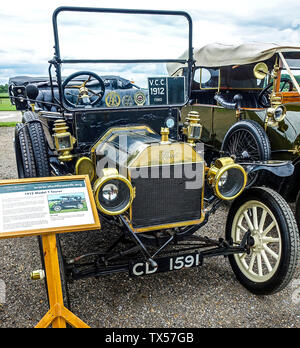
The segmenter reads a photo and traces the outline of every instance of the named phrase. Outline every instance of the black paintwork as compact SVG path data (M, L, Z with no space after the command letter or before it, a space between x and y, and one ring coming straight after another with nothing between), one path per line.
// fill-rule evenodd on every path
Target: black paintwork
M159 109L148 109L140 108L142 109L118 110L110 111L106 110L104 111L76 112L75 115L74 133L76 137L78 146L83 147L93 145L109 128L122 126L139 125L147 125L159 134L160 134L161 127L166 127L165 122L168 117L173 117L175 121L175 126L170 131L170 137L177 140L178 132L178 110L173 108L165 109L167 108Z

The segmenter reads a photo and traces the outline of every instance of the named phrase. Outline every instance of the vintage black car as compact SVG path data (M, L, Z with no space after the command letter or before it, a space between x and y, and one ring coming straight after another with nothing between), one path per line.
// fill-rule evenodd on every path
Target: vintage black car
M70 209L82 209L84 206L82 198L79 196L61 196L58 200L54 200L56 201L51 206L51 210L56 211L54 212L59 212L63 210Z
M193 78L189 104L182 109L183 119L191 110L199 112L203 129L201 141L218 149L229 155L235 155L237 161L254 160L289 160L293 162L295 170L293 175L282 180L262 172L250 175L249 184L263 184L274 188L290 202L296 202L297 219L300 226L300 183L299 179L300 163L299 151L300 131L300 46L271 44L271 43L255 43L237 45L211 44L195 50L195 65L193 69ZM170 76L186 76L188 69L181 64L168 64Z
M49 65L49 78L39 80L14 78L10 79L10 97L19 110L23 110L23 122L16 126L15 145L19 177L84 174L90 178L101 220L119 229L116 240L109 238L110 248L90 252L79 257L64 258L64 277L75 279L127 271L131 276L140 276L202 265L206 257L227 256L238 279L246 288L257 294L269 294L283 289L290 281L297 264L299 252L299 234L293 214L285 200L276 192L268 188L256 187L245 190L248 175L255 175L260 169L284 178L293 173L293 165L287 161L257 161L247 158L237 164L234 156L224 155L210 147L204 147L200 140L203 128L198 113L189 112L183 124L180 109L189 102L194 62L192 46L192 20L186 12L104 9L63 7L57 9L53 15L55 54ZM95 31L97 26L108 21L106 16L113 15L112 24L125 18L127 23L142 23L146 44L152 59L145 57L133 58L131 48L121 52L129 55L127 59L85 59L85 50L80 46L80 59L62 55L60 42L61 28L65 22L67 32L71 22L78 13L84 19L85 29ZM153 50L155 39L149 46L150 34L163 22L165 26L173 25L173 30L162 30L159 36L160 44L164 33L182 32L182 24L187 34L184 38L189 53L184 57L179 59L161 55L164 46L171 55L172 41L166 41L159 51ZM231 201L225 234L220 227L220 238L215 240L205 237L205 224L220 205ZM167 63L187 65L186 73L181 76L169 76L166 70L155 68L159 65L165 69ZM85 64L96 70L103 69L99 74L86 69L74 72L64 79L62 69L71 64L81 66ZM131 77L116 77L115 71L124 65L132 73L140 74L145 81L132 82ZM102 15L101 19L91 24L88 15ZM129 40L125 42L139 47L144 43ZM110 30L109 40L114 43L121 31L113 38ZM105 77L109 66L112 70L110 78ZM69 20L60 20L65 14L70 16ZM180 36L173 42L176 49Z

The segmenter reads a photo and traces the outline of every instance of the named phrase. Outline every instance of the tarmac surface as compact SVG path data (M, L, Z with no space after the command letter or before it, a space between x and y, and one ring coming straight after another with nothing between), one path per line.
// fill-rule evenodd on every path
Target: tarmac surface
M71 310L91 327L122 328L190 328L213 327L300 327L300 302L295 301L295 294L299 293L300 281L300 266L295 274L293 282L281 292L270 296L255 296L242 287L236 279L226 258L221 257L208 259L202 267L132 279L126 274L109 275L98 279L93 278L74 282L69 287L71 302ZM34 327L48 310L47 297L43 281L30 281L31 270L41 269L41 264L37 240L34 236L24 238L0 240L0 296L5 284L5 295L0 305L0 327ZM84 251L92 251L103 247L108 239L113 240L115 232L104 223L102 231L73 233L62 236L63 252L68 256L77 255ZM17 174L13 148L13 128L0 127L0 179L16 178ZM224 237L224 227L226 220L227 208L223 207L212 216L210 221L200 233L215 238Z
M22 115L20 111L1 111L0 114L0 122L21 122Z

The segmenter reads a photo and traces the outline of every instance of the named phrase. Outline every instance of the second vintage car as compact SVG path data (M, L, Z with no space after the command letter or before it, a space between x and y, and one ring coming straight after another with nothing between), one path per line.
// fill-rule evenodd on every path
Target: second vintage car
M210 44L195 50L194 54L195 60L189 104L182 109L183 123L190 110L199 112L203 129L201 140L207 145L219 150L225 155L234 155L237 161L276 160L291 160L296 168L293 175L281 180L269 174L266 176L263 172L250 175L248 181L248 185L259 184L267 185L277 190L290 202L296 202L296 216L300 226L300 104L300 46L257 42L238 45ZM182 64L174 63L168 63L168 69L170 76L185 76L189 73L187 67Z

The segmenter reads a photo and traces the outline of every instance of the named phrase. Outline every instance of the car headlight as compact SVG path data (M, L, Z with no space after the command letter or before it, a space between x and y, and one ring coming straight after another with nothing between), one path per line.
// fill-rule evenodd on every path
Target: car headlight
M132 186L129 180L123 176L119 174L116 169L109 169L104 171L104 176L100 178L95 182L94 187L94 192L96 204L98 209L103 213L107 215L117 215L121 214L127 210L131 206L134 196L134 191Z
M282 105L275 107L274 116L274 118L276 122L280 122L285 118L286 112L286 108Z
M232 158L227 157L216 160L214 164L209 170L207 176L208 182L212 187L216 196L224 200L230 200L234 199L240 195L243 191L246 185L247 181L247 174L243 167L235 163Z
M285 106L283 105L277 105L267 109L267 113L268 117L272 119L277 123L281 122L285 119L286 113L287 111Z

